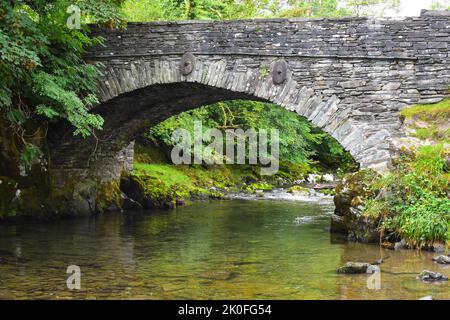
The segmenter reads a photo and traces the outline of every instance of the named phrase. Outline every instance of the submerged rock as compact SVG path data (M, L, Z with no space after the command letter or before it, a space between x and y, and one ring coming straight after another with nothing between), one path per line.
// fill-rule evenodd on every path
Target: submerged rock
M433 260L434 261L439 264L450 264L450 256L440 255L441 256L434 257Z
M426 270L424 270L418 275L417 279L427 282L447 281L448 281L448 277L445 276L437 272L430 271Z
M348 262L342 267L338 268L337 273L340 274L363 274L367 273L368 269L374 266L372 266L368 263L352 262Z

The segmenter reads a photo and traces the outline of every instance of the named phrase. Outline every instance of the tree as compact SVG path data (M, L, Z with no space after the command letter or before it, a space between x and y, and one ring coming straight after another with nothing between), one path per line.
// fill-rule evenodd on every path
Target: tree
M432 2L431 9L436 10L450 10L450 1L446 0L433 0Z
M86 63L82 57L88 47L101 43L99 38L89 38L87 23L100 23L112 26L120 23L121 19L118 9L122 1L82 0L71 1L67 0L40 0L26 1L13 0L0 2L0 79L0 115L9 125L20 145L22 165L29 169L34 160L43 153L31 141L32 134L25 129L30 121L46 126L47 122L62 117L74 126L74 134L85 137L94 134L95 130L102 128L103 120L100 116L89 113L89 108L98 102L95 93L96 81L100 75L98 66ZM67 27L68 10L72 4L80 8L80 30Z
M383 15L386 11L391 9L395 10L399 10L400 6L400 0L346 0L346 7L350 9L354 15L361 16L365 16L374 15L375 12L378 15Z
M349 15L351 11L341 6L339 0L309 0L305 1L300 0L296 0L289 3L289 8L283 10L280 15L282 17L313 17L311 18L320 17L335 17Z

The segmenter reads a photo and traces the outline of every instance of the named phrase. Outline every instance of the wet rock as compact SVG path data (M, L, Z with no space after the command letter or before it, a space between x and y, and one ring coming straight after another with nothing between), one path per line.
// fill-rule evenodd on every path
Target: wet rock
M186 205L186 201L183 199L177 199L176 202L176 206L184 206Z
M125 195L123 192L121 195L121 206L123 210L130 211L140 211L143 209L141 204Z
M399 250L403 250L407 248L407 246L406 241L402 240L400 242L396 242L394 245L394 250L398 251Z
M173 202L164 202L161 206L163 207L161 208L170 209L174 209L175 207L175 203Z
M371 267L372 266L368 263L352 262L347 262L344 266L339 268L337 271L338 274L362 274L367 273L369 267Z
M425 282L433 282L444 281L448 281L448 277L445 276L437 272L430 271L428 270L424 270L418 275L417 279L421 280Z
M395 250L395 243L389 242L383 242L381 245L381 247L389 250Z
M434 252L439 253L444 253L446 249L445 245L441 243L434 243L432 248Z
M327 190L334 189L337 185L337 183L322 183L318 184L315 184L313 187L314 190Z
M143 203L141 203L144 209L149 210L147 209L152 209L156 207L155 203L149 198L145 197L142 202Z
M330 229L331 233L338 234L347 234L348 232L347 227L345 222L344 217L339 216L335 214L332 214L331 219L331 224Z
M115 204L111 204L104 210L107 212L112 212L119 211L122 209Z
M440 255L441 256L434 257L433 260L434 261L439 264L450 264L450 256Z
M145 198L145 192L139 183L136 181L131 177L122 177L121 181L120 182L120 188L121 190L127 197L132 199L137 202L142 203L144 203L143 202Z
M378 178L378 174L371 170L364 170L348 176L340 183L336 186L336 195L334 198L335 207L336 207L331 223L331 232L347 234L348 240L369 243L378 243L380 238L380 234L378 230L379 222L379 218L375 218L367 217L362 214L362 208L364 207L366 199L372 199L376 197L377 193L370 188L371 182ZM340 219L336 217L342 217Z

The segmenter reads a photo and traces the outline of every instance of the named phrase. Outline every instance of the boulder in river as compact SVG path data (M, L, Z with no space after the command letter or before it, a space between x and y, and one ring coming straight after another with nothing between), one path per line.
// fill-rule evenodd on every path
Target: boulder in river
M450 256L440 255L441 256L434 257L433 260L434 261L439 264L450 264Z
M344 266L340 267L337 271L338 274L365 274L371 266L369 263L351 262L347 262Z
M421 280L425 282L433 282L444 281L448 281L448 277L445 276L437 272L430 271L428 270L424 270L418 275L417 279Z

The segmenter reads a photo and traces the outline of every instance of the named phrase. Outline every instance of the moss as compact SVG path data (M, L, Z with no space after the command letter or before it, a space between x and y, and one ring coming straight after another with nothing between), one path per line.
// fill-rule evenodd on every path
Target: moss
M337 194L344 193L342 192L351 193L351 198L359 197L363 199L368 199L372 198L377 195L377 191L373 187L374 183L379 180L380 176L378 173L373 170L369 169L363 169L361 171L347 175L339 185L335 188Z
M265 78L269 75L270 71L269 67L264 65L263 67L262 65L259 71L260 75L261 78Z
M165 163L169 161L167 154L171 152L164 150L166 146L161 146L150 140L145 140L145 142L137 143L136 142L134 152L135 162L140 163L145 163L149 164L158 163Z
M136 163L130 177L140 186L143 191L146 199L150 200L154 206L163 206L169 203L175 205L177 200L183 200L191 198L206 197L220 197L221 193L205 189L209 184L213 185L215 183L206 178L206 183L203 184L199 183L199 168L190 168L186 166L175 166L167 164L142 164ZM205 179L205 175L201 178Z
M274 189L273 185L266 183L253 183L251 184L243 187L243 190L248 191L246 192L254 193L258 191L270 191Z
M292 194L299 193L305 193L310 194L310 190L307 188L300 186L294 186L290 188L289 188L287 192Z
M413 119L425 121L448 121L450 118L450 99L446 99L441 102L436 104L428 105L416 105L405 109L401 111L401 116L407 119Z
M323 190L319 190L319 192L325 195L330 196L335 196L336 194L336 193L335 189L321 189Z
M120 183L117 179L116 181L112 181L108 182L98 183L96 187L96 208L95 208L97 212L103 212L112 205L117 206L115 207L120 208L121 202L121 196Z

